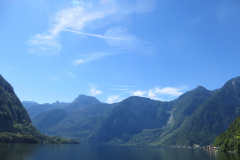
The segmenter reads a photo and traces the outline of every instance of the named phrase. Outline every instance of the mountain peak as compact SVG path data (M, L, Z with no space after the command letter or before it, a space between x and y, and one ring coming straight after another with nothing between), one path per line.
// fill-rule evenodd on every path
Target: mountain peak
M101 102L96 98L91 96L87 96L82 94L80 94L71 104L66 107L65 106L65 110L73 110L78 109L84 107L86 107L92 105L101 104Z
M53 104L57 104L61 103L57 100L56 102L52 103Z
M199 86L195 89L201 89L208 90L206 88L202 86Z
M71 103L80 103L87 102L93 104L97 104L101 103L98 99L94 97L81 94Z

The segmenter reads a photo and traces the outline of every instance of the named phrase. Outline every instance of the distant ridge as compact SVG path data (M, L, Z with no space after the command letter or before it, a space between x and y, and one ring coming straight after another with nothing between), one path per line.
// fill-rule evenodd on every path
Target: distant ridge
M100 104L101 102L97 99L95 97L83 95L84 94L80 94L73 102L63 109L68 111L70 110L79 109L83 107L88 107L86 106Z
M100 102L93 97L81 95L74 101L61 111L64 115L62 119L57 116L57 110L41 113L34 118L33 122L40 131L49 135L62 135L84 141L94 143L99 143L119 145L155 146L193 146L194 144L205 145L212 144L217 136L224 131L226 131L229 126L240 114L240 77L236 77L228 81L220 88L213 91L208 90L202 86L199 86L194 89L183 94L173 101L165 102L158 101L147 98L134 96L128 98L118 103L109 105ZM48 121L54 122L49 128L45 125Z
M58 137L48 137L42 134L31 124L31 120L26 110L16 95L11 85L0 75L0 142L8 142L15 143L13 142L28 143L81 143L75 140L66 139Z

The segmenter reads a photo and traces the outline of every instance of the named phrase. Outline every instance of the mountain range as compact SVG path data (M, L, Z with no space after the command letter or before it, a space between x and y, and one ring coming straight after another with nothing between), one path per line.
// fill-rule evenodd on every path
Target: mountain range
M148 98L133 96L126 99L118 103L112 104L102 103L94 97L81 95L71 103L66 104L66 106L42 112L32 119L34 125L43 133L49 135L54 135L77 139L86 142L120 145L155 146L191 146L195 144L205 145L212 144L217 136L226 131L229 126L240 114L240 77L236 77L225 83L221 88L211 91L201 86L185 93L173 101L165 102L154 100Z
M58 137L49 137L40 133L36 128L32 125L31 120L26 110L16 95L12 86L0 75L0 142L7 142L28 143L81 143L77 141L70 139L66 139Z

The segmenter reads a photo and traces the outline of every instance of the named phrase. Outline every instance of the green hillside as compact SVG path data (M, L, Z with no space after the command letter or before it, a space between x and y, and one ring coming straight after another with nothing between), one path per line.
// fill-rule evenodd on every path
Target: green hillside
M70 111L66 111L62 109L55 109L51 110L41 113L35 117L33 119L33 125L44 134L51 136L59 136L63 137L72 138L82 141L86 141L87 137L93 133L99 126L99 124L105 117L105 116L109 114L111 110L115 105L116 104L106 104L102 103L102 104L91 105L87 107L79 108L75 110Z
M64 108L68 106L69 104L70 103L65 103L57 101L57 102L51 104L47 103L41 104L33 104L35 103L31 104L31 105L25 102L22 102L23 105L26 109L31 119L32 119L37 115L45 111L47 111L53 109L60 108Z
M236 151L240 152L240 139L236 137L239 136L240 130L240 115L235 121L231 123L227 130L227 131L221 133L216 139L213 144L215 146L220 146L220 149L223 151L229 151L238 150Z
M111 112L101 123L99 128L97 132L92 135L88 140L92 142L105 143L110 141L116 139L126 142L130 140L132 135L141 133L144 129L148 129L161 128L167 125L167 122L170 116L170 113L167 113L163 108L163 103L169 104L168 110L171 110L171 103L167 102L163 102L151 100L149 98L135 97L129 97L121 102L115 107L113 108Z
M240 83L240 77L238 77L228 81L222 88L216 91L212 96L208 98L198 106L194 112L182 122L180 127L174 131L161 138L160 144L172 145L170 144L179 145L185 145L198 144L203 145L212 144L215 139L219 134L227 129L231 122L233 122L240 114L239 110L240 104L239 98L240 88L239 89Z
M175 100L168 102L163 102L146 98L133 96L113 105L100 103L89 96L89 102L82 96L86 100L84 104L90 104L81 108L75 103L70 110L53 110L41 113L33 119L33 123L43 134L62 136L66 137L94 143L101 143L118 145L157 146L193 146L194 144L205 145L212 144L217 136L228 128L230 124L240 115L240 77L229 80L222 88L212 91L210 91L201 86L185 93ZM97 104L90 105L93 99ZM57 115L61 112L60 116Z
M81 143L79 142L74 140L61 138L59 137L49 137L42 134L31 124L31 121L29 116L27 112L14 92L14 91L11 85L0 75L0 142L7 142L36 143Z

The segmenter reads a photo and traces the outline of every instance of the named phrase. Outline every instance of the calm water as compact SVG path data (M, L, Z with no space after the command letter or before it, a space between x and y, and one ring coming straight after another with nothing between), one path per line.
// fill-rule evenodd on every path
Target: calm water
M65 145L43 144L38 145L22 144L0 144L0 160L240 160L240 159L238 154L234 154L218 152L208 152L201 149L197 150L191 149L165 148L136 147L126 147L106 146L86 144L78 145Z

